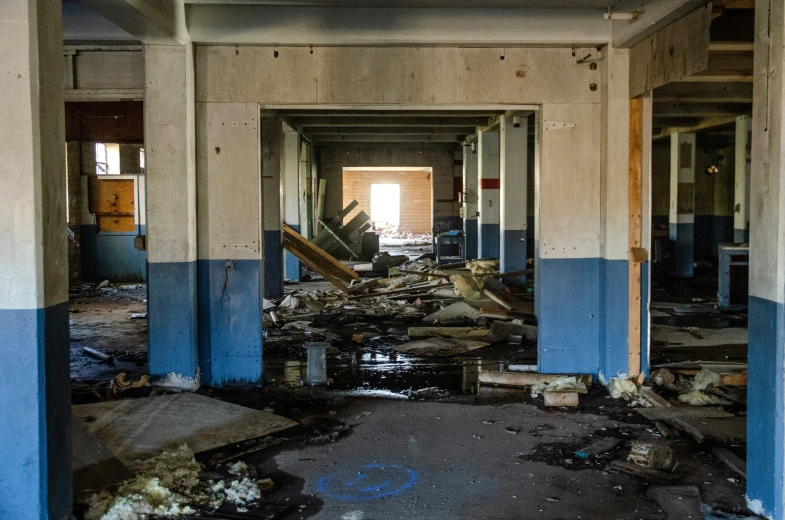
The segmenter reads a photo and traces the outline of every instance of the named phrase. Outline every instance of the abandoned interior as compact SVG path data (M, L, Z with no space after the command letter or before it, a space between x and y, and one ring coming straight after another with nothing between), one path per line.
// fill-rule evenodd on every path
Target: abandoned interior
M785 5L779 0L4 0L0 2L0 344L0 519L458 519L785 519Z

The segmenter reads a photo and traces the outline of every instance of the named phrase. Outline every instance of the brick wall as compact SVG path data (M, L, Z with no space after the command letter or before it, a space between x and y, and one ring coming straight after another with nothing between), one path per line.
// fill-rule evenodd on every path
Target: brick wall
M346 223L361 210L371 216L371 184L400 184L400 228L415 233L427 233L431 231L432 225L432 173L420 171L343 171L343 207L347 206L352 200L357 200L359 206L343 221Z

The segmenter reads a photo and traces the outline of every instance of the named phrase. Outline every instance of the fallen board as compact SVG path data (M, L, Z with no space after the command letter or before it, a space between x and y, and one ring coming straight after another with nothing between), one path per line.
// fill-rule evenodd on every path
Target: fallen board
M547 374L519 372L481 371L478 376L480 383L487 384L495 384L507 386L531 386L541 383L549 384L565 376L564 374ZM588 388L592 383L592 375L578 375L579 380L583 381Z
M166 450L172 450L185 443L196 453L245 440L264 436L297 425L295 421L269 413L251 409L192 393L182 393L149 398L132 399L73 406L74 419L79 421L104 444L109 452L125 464L154 456Z
M97 436L87 430L87 426L81 421L72 419L71 441L72 445L72 462L74 495L78 497L84 494L90 494L106 487L118 484L134 477L134 473L127 468L121 461L110 453Z
M746 417L681 417L679 420L681 426L697 430L702 434L704 438L724 443L735 443L746 442Z
M671 420L677 418L681 419L688 418L711 417L733 417L733 415L718 407L673 407L637 408L634 409L649 420Z
M487 346L487 342L469 339L433 337L428 339L414 341L395 347L395 351L410 355L419 356L448 357L463 354L470 351Z

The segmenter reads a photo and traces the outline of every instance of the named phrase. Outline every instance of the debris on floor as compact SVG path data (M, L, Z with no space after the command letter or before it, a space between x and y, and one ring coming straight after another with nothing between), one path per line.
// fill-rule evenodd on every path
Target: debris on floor
M113 492L104 490L91 496L88 501L89 508L84 520L143 520L151 516L171 518L194 514L200 510L211 511L219 509L226 503L232 504L239 512L246 511L262 496L262 490L275 487L271 479L258 479L254 468L243 462L236 462L223 469L224 477L207 479L203 473L204 468L195 460L194 453L186 443L174 450L167 451L146 460L133 463L130 468L136 473L135 478L122 484Z

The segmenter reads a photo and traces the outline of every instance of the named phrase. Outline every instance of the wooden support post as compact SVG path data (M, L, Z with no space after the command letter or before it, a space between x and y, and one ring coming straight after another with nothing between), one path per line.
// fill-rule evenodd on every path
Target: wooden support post
M642 247L642 198L643 118L643 101L641 95L630 100L629 195L629 267L628 290L629 296L628 319L628 376L633 377L640 373L641 365L641 256L635 253Z

